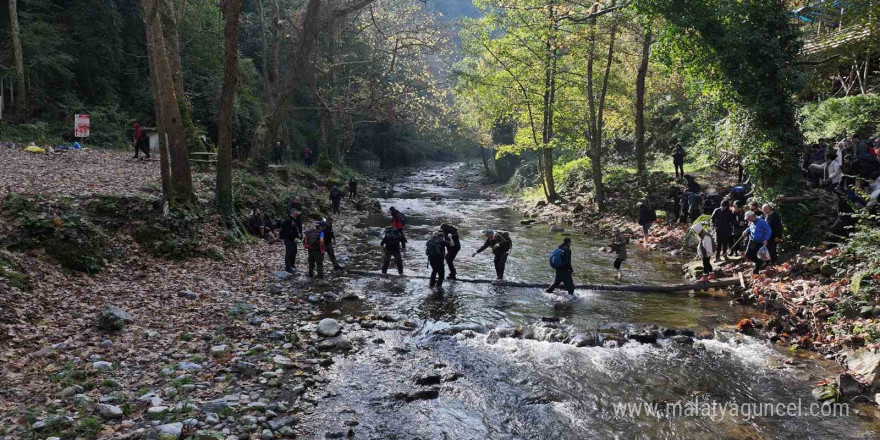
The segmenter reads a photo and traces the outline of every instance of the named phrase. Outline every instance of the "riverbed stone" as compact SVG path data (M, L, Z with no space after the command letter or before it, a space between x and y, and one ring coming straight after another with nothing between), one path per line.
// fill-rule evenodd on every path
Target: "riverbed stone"
M183 422L176 422L174 423L160 425L154 428L150 433L150 440L178 440L182 434L183 428Z
M110 332L123 330L126 325L133 323L133 319L129 313L120 308L110 304L106 304L102 307L97 324L100 329Z
M851 375L846 373L844 374L839 374L836 383L838 392L841 396L850 397L860 395L862 391L860 383Z
M325 318L320 321L317 326L316 330L318 334L327 337L332 337L338 335L341 331L342 328L340 323L336 320L331 318Z
M102 418L107 419L121 419L124 415L123 410L119 407L114 405L106 404L98 404L96 407L96 411Z
M880 352L874 352L864 349L847 352L846 363L847 368L854 374L862 378L872 390L876 391L880 390Z
M108 370L112 368L112 363L105 361L97 361L92 364L94 369L100 371L104 371Z

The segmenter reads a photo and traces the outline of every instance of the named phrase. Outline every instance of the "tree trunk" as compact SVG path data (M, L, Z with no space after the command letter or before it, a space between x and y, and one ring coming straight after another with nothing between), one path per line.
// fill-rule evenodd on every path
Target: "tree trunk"
M598 97L594 96L593 89L593 68L596 51L596 32L597 18L591 18L587 70L587 89L589 109L590 149L594 183L594 197L599 211L605 211L605 191L602 172L604 109L611 66L613 58L617 25L612 23L609 42L609 47L604 75L600 92ZM611 7L615 6L616 2L612 0Z
M216 189L217 207L219 214L223 217L228 228L237 229L232 185L231 147L233 122L235 106L235 96L238 79L238 43L239 21L242 0L222 0L221 7L225 16L224 39L224 78L221 92L218 122L218 156Z
M171 184L171 177L169 165L167 134L164 119L162 115L162 110L161 101L158 94L158 69L155 57L149 57L150 81L151 96L153 100L159 141L160 170L163 195L165 201L171 201L173 192ZM148 45L148 52L153 53L149 46L154 45L154 37L152 31L145 18L146 41ZM143 10L144 17L148 16L147 11Z
M485 175L489 177L491 177L491 172L489 164L488 159L486 148L482 147L479 147L482 162L484 167Z
M164 34L166 41L166 48L168 55L168 59L177 98L183 102L185 98L184 82L182 76L182 70L180 40L178 29L184 11L175 11L174 5L171 0L157 0L161 2L159 7L162 20L162 25Z
M546 184L546 189L545 193L548 203L554 203L558 198L555 188L555 184L553 176L553 151L552 146L555 97L555 86L557 63L557 51L555 45L556 19L554 7L552 1L548 6L549 33L545 45L546 54L545 65L545 75L543 101L542 147L539 153L542 157L543 169L543 177Z
M158 11L157 0L142 0L143 8L147 14L146 18L154 44L148 45L150 59L155 61L157 69L157 92L168 140L168 147L170 155L171 182L173 202L185 204L192 201L193 193L192 179L186 144L186 136L170 67Z
M20 37L20 30L17 7L17 0L9 0L10 31L14 55L14 60L17 80L15 101L17 110L20 115L24 116L27 111L26 88L26 82L22 47Z
M645 142L645 125L644 118L645 96L646 91L645 88L646 78L649 66L650 50L652 35L652 30L650 22L646 27L642 50L642 54L641 63L637 73L636 84L635 111L635 151L637 166L637 171L641 185L644 187L647 185L647 176Z

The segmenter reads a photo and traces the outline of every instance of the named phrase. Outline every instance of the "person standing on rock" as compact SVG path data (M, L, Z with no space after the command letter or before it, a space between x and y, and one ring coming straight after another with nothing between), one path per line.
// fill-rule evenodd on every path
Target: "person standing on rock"
M297 240L302 238L302 232L299 226L299 219L300 213L297 211L290 211L287 218L281 224L279 237L283 240L285 247L285 270L290 273L295 273L297 247Z
M401 253L402 237L394 227L387 227L385 230L385 235L380 243L382 250L383 259L382 274L386 274L392 258L394 258L398 271L399 275L403 275L403 263Z
M767 222L771 230L771 236L767 245L767 247L771 257L770 264L776 264L778 256L778 243L781 242L784 232L784 226L778 213L774 211L770 204L764 204L762 207Z
M325 253L325 236L324 231L326 224L322 220L315 223L314 228L304 233L304 248L308 251L309 278L313 278L316 267L317 268L318 278L323 280L324 276L323 258Z
M507 259L512 248L512 243L507 232L497 232L493 230L486 230L482 232L487 236L485 243L475 252L471 255L474 257L486 249L491 248L494 255L494 265L497 278L495 283L499 283L503 281Z
M756 263L752 274L757 275L765 263L758 255L760 248L768 244L772 233L771 228L765 220L759 217L752 211L748 211L745 215L746 219L752 224L741 234L744 236L749 235L749 241L747 251L745 255L747 259Z
M675 149L672 155L675 170L676 178L684 177L684 170L683 168L684 158L686 154L682 146L678 144Z
M329 197L332 205L333 212L336 214L340 213L340 206L343 196L342 192L335 184L331 185Z
M729 200L724 200L719 208L715 209L711 217L712 224L715 231L716 237L715 262L719 262L723 254L725 260L729 259L727 253L731 248L736 219L734 213L731 209Z
M711 234L704 230L700 223L692 226L692 231L698 236L699 240L697 247L697 253L701 258L703 266L703 275L699 280L699 282L703 282L710 281L715 279L714 270L711 264L711 257L714 252L714 243L713 245Z
M358 182L353 176L349 181L348 184L349 193L349 197L351 200L355 200L357 198L357 194Z
M452 246L450 242L446 240L444 231L441 230L434 233L432 237L426 242L426 254L432 271L430 277L429 287L441 287L444 280L445 261L446 250Z
M610 245L610 250L618 255L614 262L614 267L617 272L616 279L619 280L623 280L622 265L627 258L627 251L626 247L629 240L623 235L619 229L615 228L614 233L615 234Z
M453 262L461 249L461 245L458 230L456 227L445 223L440 226L442 232L444 232L446 240L450 242L451 244L446 255L445 260L449 268L449 275L446 279L455 280L457 272Z
M655 211L647 201L637 203L638 215L638 224L641 225L643 232L643 243L647 245L649 237L649 231L652 225L657 219Z
M324 233L325 252L333 266L333 270L341 270L342 266L338 264L334 249L335 241L335 233L333 227L333 220L330 216L324 219L325 226Z
M569 295L574 295L573 269L571 261L572 256L571 247L571 238L565 237L563 242L550 256L550 266L555 269L555 278L553 284L550 285L546 291L548 293L553 293L555 289L563 284Z

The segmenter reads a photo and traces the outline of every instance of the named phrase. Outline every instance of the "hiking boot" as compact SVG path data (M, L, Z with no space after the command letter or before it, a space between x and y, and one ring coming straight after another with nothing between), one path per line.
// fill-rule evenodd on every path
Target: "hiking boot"
M553 287L549 287L544 291L547 293L553 293L555 289Z
M436 282L434 281L430 281L429 283L429 287L432 288L435 286Z
M343 268L342 266L338 265L337 265L332 268L335 270L342 270Z
M713 273L708 275L708 281L712 281L716 280L716 275Z
M451 274L446 278L449 280L456 280L456 276L455 274Z

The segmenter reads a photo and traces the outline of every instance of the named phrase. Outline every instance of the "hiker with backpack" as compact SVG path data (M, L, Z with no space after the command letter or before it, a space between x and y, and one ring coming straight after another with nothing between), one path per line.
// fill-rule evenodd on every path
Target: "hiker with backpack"
M734 229L736 225L736 217L730 206L729 200L724 200L719 208L714 209L711 218L712 224L715 231L716 237L715 262L719 262L723 254L725 261L729 259L727 252L731 251Z
M715 279L714 270L711 264L711 257L714 252L714 245L711 234L707 231L699 224L694 224L691 229L698 236L699 240L697 247L697 254L701 257L703 266L703 275L699 280L699 282L703 282L710 281Z
M349 181L348 184L349 193L349 197L351 200L355 200L357 198L357 194L358 182L353 176Z
M392 258L395 260L399 275L403 275L403 263L401 253L402 238L399 232L394 227L387 227L385 230L385 234L380 243L382 250L383 262L381 270L382 274L386 274Z
M571 238L565 237L561 245L550 254L549 261L550 265L555 271L555 278L553 284L552 283L545 292L551 293L562 284L570 295L574 295L573 268L571 262L572 253L571 252Z
M701 194L697 192L690 192L688 199L688 216L691 223L695 222L703 213L702 207L703 205L703 199Z
M406 216L402 213L392 206L389 210L391 214L392 220L392 227L399 232L401 243L401 250L405 252L407 240L404 234L404 229L406 222Z
M290 211L287 218L281 223L279 236L283 240L285 247L285 270L290 273L295 273L295 268L297 249L297 240L302 237L302 232L299 226L299 219L300 213L297 211Z
M342 266L337 261L334 248L335 242L335 234L333 228L333 220L330 216L324 219L325 226L324 235L325 252L333 266L333 270L341 270Z
M700 194L702 191L701 186L697 183L694 177L690 175L684 175L686 182L686 187L688 192Z
M426 252L431 270L429 286L441 288L444 278L446 250L453 244L445 239L445 232L441 230L434 233L432 237L426 242Z
M644 202L637 202L638 216L638 224L642 226L643 234L643 242L647 244L649 236L649 231L653 223L657 220L656 213L646 199Z
M340 209L341 199L343 198L343 194L341 190L334 184L330 188L329 198L331 202L333 211L336 214L340 213Z
M610 245L611 252L616 253L617 256L614 262L614 267L617 272L616 279L621 280L623 279L622 268L622 264L627 258L627 251L626 247L628 240L621 232L618 228L614 228L614 237Z
M305 232L303 242L308 254L309 271L308 275L311 279L314 275L315 270L317 267L318 279L324 279L324 271L323 262L325 250L325 236L324 231L326 224L322 221L318 221L313 228Z
M441 225L440 229L444 232L446 240L450 242L451 244L446 254L445 260L449 268L449 275L447 279L452 280L456 280L456 269L454 265L454 260L461 249L461 245L458 230L457 228L451 225L445 223Z
M484 230L483 233L487 238L484 245L471 255L474 257L486 249L491 248L494 255L494 265L497 277L496 283L503 281L507 258L512 248L512 242L507 232L497 232L493 230Z

